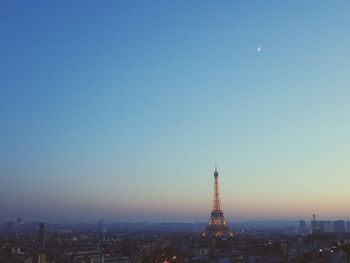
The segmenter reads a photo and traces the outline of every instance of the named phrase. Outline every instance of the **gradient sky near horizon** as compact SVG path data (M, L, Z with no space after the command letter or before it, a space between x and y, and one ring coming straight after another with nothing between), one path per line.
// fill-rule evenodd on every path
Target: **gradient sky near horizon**
M0 2L0 124L0 221L13 220L19 215L27 220L68 221L89 221L103 218L107 221L207 221L211 210L214 166L218 166L223 208L228 221L251 219L309 219L314 212L320 218L331 219L335 218L350 219L350 136L350 1L72 1L5 1Z

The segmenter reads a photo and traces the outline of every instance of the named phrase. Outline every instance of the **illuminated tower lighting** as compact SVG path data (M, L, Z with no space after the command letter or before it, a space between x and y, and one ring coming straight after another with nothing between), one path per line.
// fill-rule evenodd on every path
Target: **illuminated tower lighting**
M215 167L214 178L214 186L213 205L211 214L208 225L203 233L203 237L208 237L223 238L232 237L235 235L234 234L230 229L224 216L221 206L218 177L219 175L216 168Z

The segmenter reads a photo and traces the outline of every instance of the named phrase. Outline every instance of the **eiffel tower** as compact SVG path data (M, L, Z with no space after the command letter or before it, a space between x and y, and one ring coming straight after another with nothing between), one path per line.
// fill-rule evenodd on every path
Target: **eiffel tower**
M202 235L205 237L223 238L232 237L234 236L234 234L230 229L224 216L221 206L219 190L218 173L216 168L215 166L214 179L214 186L213 205L211 214L208 225Z

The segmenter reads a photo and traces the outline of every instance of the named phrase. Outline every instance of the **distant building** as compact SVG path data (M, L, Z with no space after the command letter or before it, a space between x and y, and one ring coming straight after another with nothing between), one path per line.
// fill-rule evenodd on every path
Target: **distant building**
M350 232L350 221L346 221L346 232Z
M104 220L103 219L99 219L97 222L97 227L98 229L102 229L104 226Z
M31 262L36 263L44 263L48 262L46 260L46 255L44 254L38 254L33 257L33 261Z
M316 226L316 221L315 214L313 214L313 218L311 222L311 231L313 234L316 230L317 231L318 226Z
M323 233L334 232L334 225L332 221L316 220L315 214L314 216L313 214L313 219L311 222L311 232L314 233Z
M17 219L17 225L21 225L24 224L22 219L23 218L19 217Z
M337 220L339 221L334 221L334 231L337 232L345 232L345 221L341 220Z
M306 222L305 220L300 220L299 223L299 234L304 235L308 234L307 233Z
M45 224L43 223L41 223L39 229L38 241L40 245L43 245L41 246L45 245Z
M323 232L327 233L328 232L334 232L334 226L332 221L320 221L321 223L322 228Z
M324 221L317 220L313 221L312 233L325 233L334 232L333 222L331 221Z

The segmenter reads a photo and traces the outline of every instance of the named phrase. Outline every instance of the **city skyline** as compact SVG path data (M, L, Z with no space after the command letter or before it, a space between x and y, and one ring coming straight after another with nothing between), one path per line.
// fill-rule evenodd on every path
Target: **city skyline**
M346 1L326 2L313 1L267 2L224 1L220 2L156 1L149 3L138 1L107 1L102 4L90 1L72 3L68 1L48 2L33 1L29 2L3 1L0 10L1 53L0 69L3 74L0 81L0 178L0 222L22 217L31 221L95 221L100 218L110 221L165 221L206 222L212 200L212 172L216 163L220 172L220 187L226 221L277 219L310 220L314 213L320 218L350 220L349 198L350 146L350 88L350 51L350 3Z

